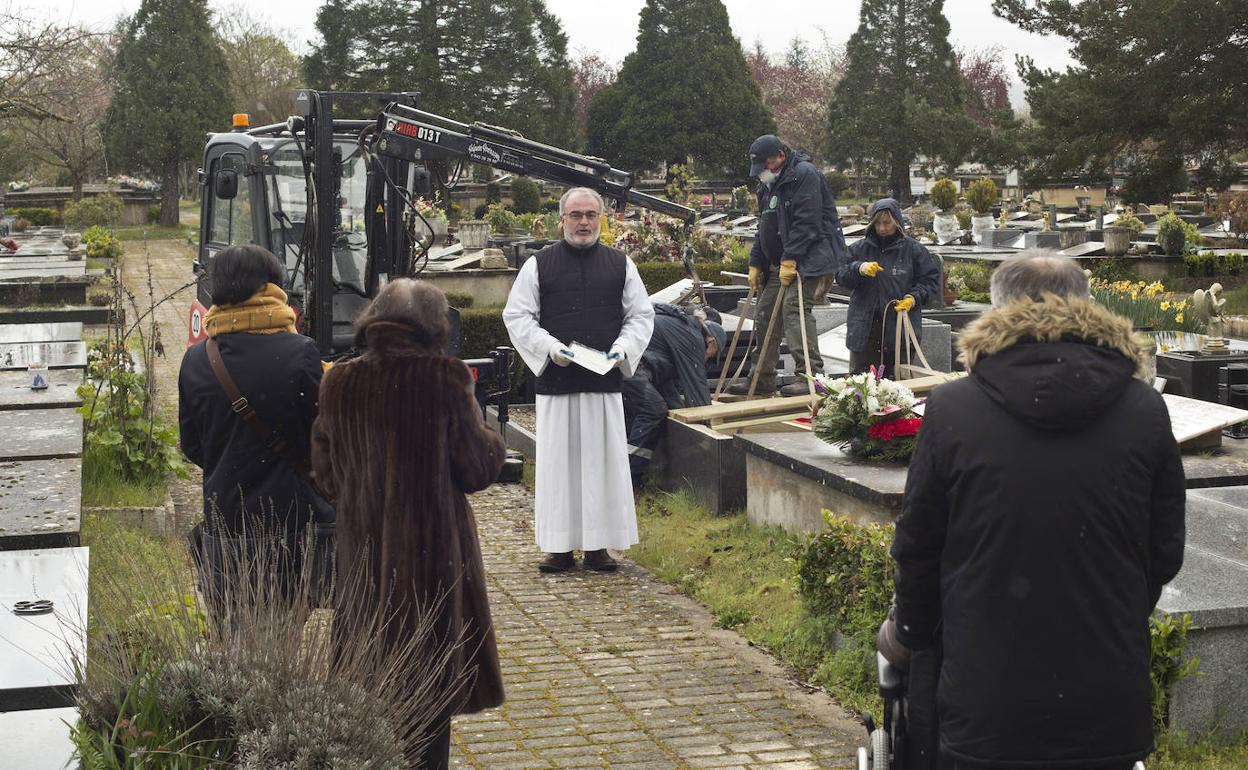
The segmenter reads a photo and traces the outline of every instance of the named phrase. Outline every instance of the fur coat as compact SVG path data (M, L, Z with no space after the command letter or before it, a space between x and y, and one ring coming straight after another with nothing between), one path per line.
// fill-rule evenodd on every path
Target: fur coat
M353 607L377 607L387 599L401 621L388 627L386 634L400 639L415 617L417 605L437 605L437 638L464 637L449 670L475 670L475 679L458 713L469 713L502 704L504 692L476 525L466 494L486 488L497 476L506 455L500 436L485 425L474 397L472 376L462 361L422 348L404 325L379 321L367 329L368 351L359 358L333 368L322 378L320 414L313 428L313 463L318 481L337 502L337 573L344 590L337 591L336 623L349 619Z
M935 388L928 399L894 540L898 639L912 650L942 642L944 654L937 693L942 750L964 763L1004 768L1127 766L1152 750L1149 617L1166 583L1180 570L1184 548L1185 479L1163 398L1139 377L1145 358L1129 322L1090 301L1047 297L1045 302L1020 301L993 309L966 329L960 340L970 377Z

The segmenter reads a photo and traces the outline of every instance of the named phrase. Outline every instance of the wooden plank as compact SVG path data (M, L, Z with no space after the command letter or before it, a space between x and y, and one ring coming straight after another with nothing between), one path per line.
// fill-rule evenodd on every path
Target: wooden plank
M720 432L727 432L738 429L777 423L781 423L809 415L809 408L798 411L794 411L748 419L718 422L712 421L710 425L711 429Z
M758 399L735 403L723 403L707 406L670 410L669 416L686 423L704 422L716 419L744 418L768 414L791 412L799 408L809 408L812 402L810 395L789 397Z
M953 372L907 380L900 382L918 396L929 392L939 385L959 379L968 375L966 372Z

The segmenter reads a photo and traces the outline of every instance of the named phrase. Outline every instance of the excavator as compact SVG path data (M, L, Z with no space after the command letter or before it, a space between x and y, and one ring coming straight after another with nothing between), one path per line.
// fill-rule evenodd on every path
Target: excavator
M203 319L210 304L209 267L216 251L231 245L254 243L272 251L285 264L285 288L303 333L313 338L326 361L353 355L351 320L389 279L418 276L427 265L433 229L415 205L418 198L432 199L436 190L444 201L470 163L568 186L592 188L619 208L631 204L674 217L692 226L695 210L633 189L633 175L594 158L533 141L512 130L477 122L468 124L422 110L419 93L333 92L304 89L295 92L298 114L281 123L251 128L246 115L234 115L234 131L208 134L200 176L203 193L199 250L192 268L199 278L197 296L190 309L188 345L204 338ZM495 350L489 358L468 362L475 374L505 390L508 364L505 350ZM458 314L451 309L452 355L458 355ZM350 120L335 116L352 108L372 117ZM685 255L686 272L696 280L689 254Z

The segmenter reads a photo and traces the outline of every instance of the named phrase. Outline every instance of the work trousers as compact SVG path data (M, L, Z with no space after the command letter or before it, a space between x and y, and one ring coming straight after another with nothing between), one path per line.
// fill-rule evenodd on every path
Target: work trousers
M627 435L630 471L636 485L641 475L649 467L654 451L662 437L668 409L667 404L648 376L649 372L643 364L636 376L622 379L621 390Z
M811 374L823 372L823 362L819 349L812 308L817 303L824 304L833 276L829 275L802 278L802 301L805 311L804 316L800 313L798 283L796 279L786 290L780 314L784 339L795 361L795 372L801 374L806 372L807 351L803 350L801 324L805 322L809 351ZM771 384L763 390L774 390L775 373L778 365L781 336L779 330L771 332L765 358L760 360L759 355L774 315L781 288L778 270L773 270L758 298L754 315L754 345L750 353L751 366L762 366L762 372L759 376L760 385Z

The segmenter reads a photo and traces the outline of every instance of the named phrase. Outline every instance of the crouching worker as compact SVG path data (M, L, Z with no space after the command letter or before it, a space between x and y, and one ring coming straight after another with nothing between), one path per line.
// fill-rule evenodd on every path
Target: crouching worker
M628 442L630 471L635 489L639 486L641 475L649 465L661 437L668 409L709 405L711 401L706 365L715 360L723 348L726 335L721 325L715 321L702 319L699 315L670 304L654 304L655 317L653 333L635 376L623 378L621 385Z
M230 623L231 614L277 595L290 595L300 568L300 557L309 526L333 528L334 508L315 488L309 475L311 429L318 410L318 394L323 368L314 340L295 332L295 316L281 287L283 268L275 256L258 245L226 247L214 256L210 269L212 307L203 322L208 338L186 350L178 376L180 445L188 458L203 469L203 523L193 530L191 548L203 592L215 621ZM259 572L273 578L240 582L240 576ZM242 603L229 599L240 590L252 592Z
M381 606L389 620L381 631L387 650L402 651L411 633L432 619L434 641L459 642L448 659L439 690L419 697L451 700L422 756L408 758L416 767L447 768L452 714L475 712L502 704L504 692L476 525L466 494L483 489L495 480L506 456L500 436L485 425L474 397L473 377L462 361L446 356L449 328L446 297L430 283L401 279L389 283L355 321L355 343L364 355L330 370L322 382L320 415L314 429L314 464L317 479L339 500L337 539L338 586L335 595L335 640L351 639L353 624L367 624ZM439 652L411 660L411 666L436 665L427 659ZM423 680L417 669L410 676L414 687Z

